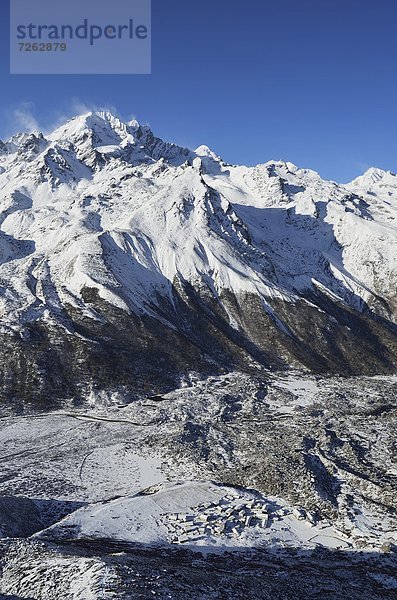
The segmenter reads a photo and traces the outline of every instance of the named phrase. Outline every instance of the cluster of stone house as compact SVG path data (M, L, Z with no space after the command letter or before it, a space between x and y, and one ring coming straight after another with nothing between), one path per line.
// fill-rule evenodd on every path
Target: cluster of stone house
M200 539L208 535L223 535L238 538L246 527L267 528L271 520L268 503L255 499L249 500L226 495L217 503L207 503L197 506L191 514L172 513L166 515L166 524L171 537L171 543L180 544Z

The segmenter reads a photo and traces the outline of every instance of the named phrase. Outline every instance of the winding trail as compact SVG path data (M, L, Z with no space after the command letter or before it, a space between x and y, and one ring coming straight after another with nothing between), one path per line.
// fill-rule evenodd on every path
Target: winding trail
M78 420L96 422L105 422L127 424L133 425L138 427L155 426L159 424L159 422L155 422L141 423L126 419L119 419L97 416L82 413L60 412L56 412L52 413L48 413L41 415L24 415L1 417L0 421L10 420L31 419L42 419L50 417L69 417L74 418Z

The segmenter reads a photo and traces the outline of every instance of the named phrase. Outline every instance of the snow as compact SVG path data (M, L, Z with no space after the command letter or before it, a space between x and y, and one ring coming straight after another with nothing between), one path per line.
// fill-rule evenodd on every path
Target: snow
M311 405L315 402L319 394L319 388L320 384L313 376L305 378L304 376L300 375L289 374L285 376L280 375L276 378L274 383L276 387L287 390L291 393L291 400L287 403L284 402L282 406L275 400L268 399L269 405L276 411L280 413L287 414L294 411L297 408Z
M387 510L394 488L383 488L376 482L377 473L393 473L393 454L388 433L393 424L386 416L375 416L374 408L392 400L396 377L322 378L301 371L271 373L259 388L257 380L235 372L201 381L166 394L161 402L155 403L143 398L128 404L122 402L122 392L106 398L104 393L93 392L92 408L78 409L72 407L48 414L3 416L0 430L1 461L5 465L1 488L4 499L0 529L6 537L23 525L37 533L36 537L56 540L60 538L99 539L172 548L187 547L206 553L262 547L270 552L291 548L310 550L317 547L379 553L396 546L395 515ZM327 503L331 510L326 509L322 488L317 485L329 472L336 492ZM272 478L279 468L285 470L285 487L273 487ZM192 423L199 432L197 437L185 435ZM207 459L195 450L201 446L209 452ZM238 487L219 483L225 476ZM45 512L47 525L36 524ZM294 457L302 455L302 462L295 463ZM292 457L292 466L285 465Z
M331 297L359 309L365 303L377 309L376 298L382 296L393 314L395 304L397 240L395 220L397 208L397 176L374 168L347 186L325 181L314 171L299 168L291 163L270 161L252 168L227 165L205 145L192 152L155 138L150 129L134 121L126 123L107 112L92 112L75 117L59 127L45 139L37 134L19 134L7 142L8 152L0 155L0 227L2 255L0 262L0 286L9 291L1 296L2 323L22 324L28 319L41 318L46 309L56 318L63 303L83 306L82 291L85 287L95 288L102 298L123 310L155 315L157 293L171 300L174 281L189 282L194 286L209 288L218 299L223 289L231 290L241 303L247 293L258 295L265 308L270 297L292 302L307 290L318 288ZM28 284L32 274L39 280L35 291ZM230 314L231 327L237 325Z
M117 495L134 494L144 487L153 486L164 479L161 468L161 459L154 453L144 453L133 442L133 433L137 431L132 420L108 413L102 417L94 412L90 414L78 413L74 414L56 413L28 419L3 421L0 433L1 459L9 464L20 456L25 457L28 462L27 470L38 478L40 469L44 479L58 481L63 478L67 483L61 486L56 496L59 501L94 501L112 498ZM53 495L47 495L45 483L34 497L43 500L55 499ZM41 465L29 466L37 457L43 457ZM25 469L17 469L18 477L24 478ZM52 438L55 442L47 440L49 430Z
M352 544L345 534L326 523L313 524L306 516L306 512L297 510L285 505L280 499L264 497L252 491L227 487L210 482L184 481L176 483L163 483L132 497L124 497L109 502L89 505L78 510L56 524L34 536L40 539L71 539L110 539L138 544L157 545L175 544L193 548L204 553L226 551L268 546L272 550L291 547L313 548L319 546L330 548L353 548Z

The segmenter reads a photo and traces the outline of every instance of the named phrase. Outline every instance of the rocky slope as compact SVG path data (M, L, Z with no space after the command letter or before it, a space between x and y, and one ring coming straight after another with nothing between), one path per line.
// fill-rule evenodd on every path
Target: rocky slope
M233 369L249 371L264 368L306 367L314 371L347 374L394 372L397 362L397 240L395 220L397 213L397 176L374 169L345 187L322 179L315 172L282 162L271 162L252 168L227 165L204 145L194 152L165 142L137 122L123 123L111 114L97 112L75 117L45 138L41 133L19 134L0 145L0 383L3 398L18 411L27 407L54 408L68 399L80 405L94 389L133 394L174 389L191 371L207 374Z

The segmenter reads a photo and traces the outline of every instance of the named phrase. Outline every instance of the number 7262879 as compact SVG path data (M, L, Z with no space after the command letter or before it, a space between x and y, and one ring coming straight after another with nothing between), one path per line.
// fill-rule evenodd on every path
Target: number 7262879
M63 42L47 42L41 43L19 42L19 51L32 52L38 52L67 51L67 44Z

